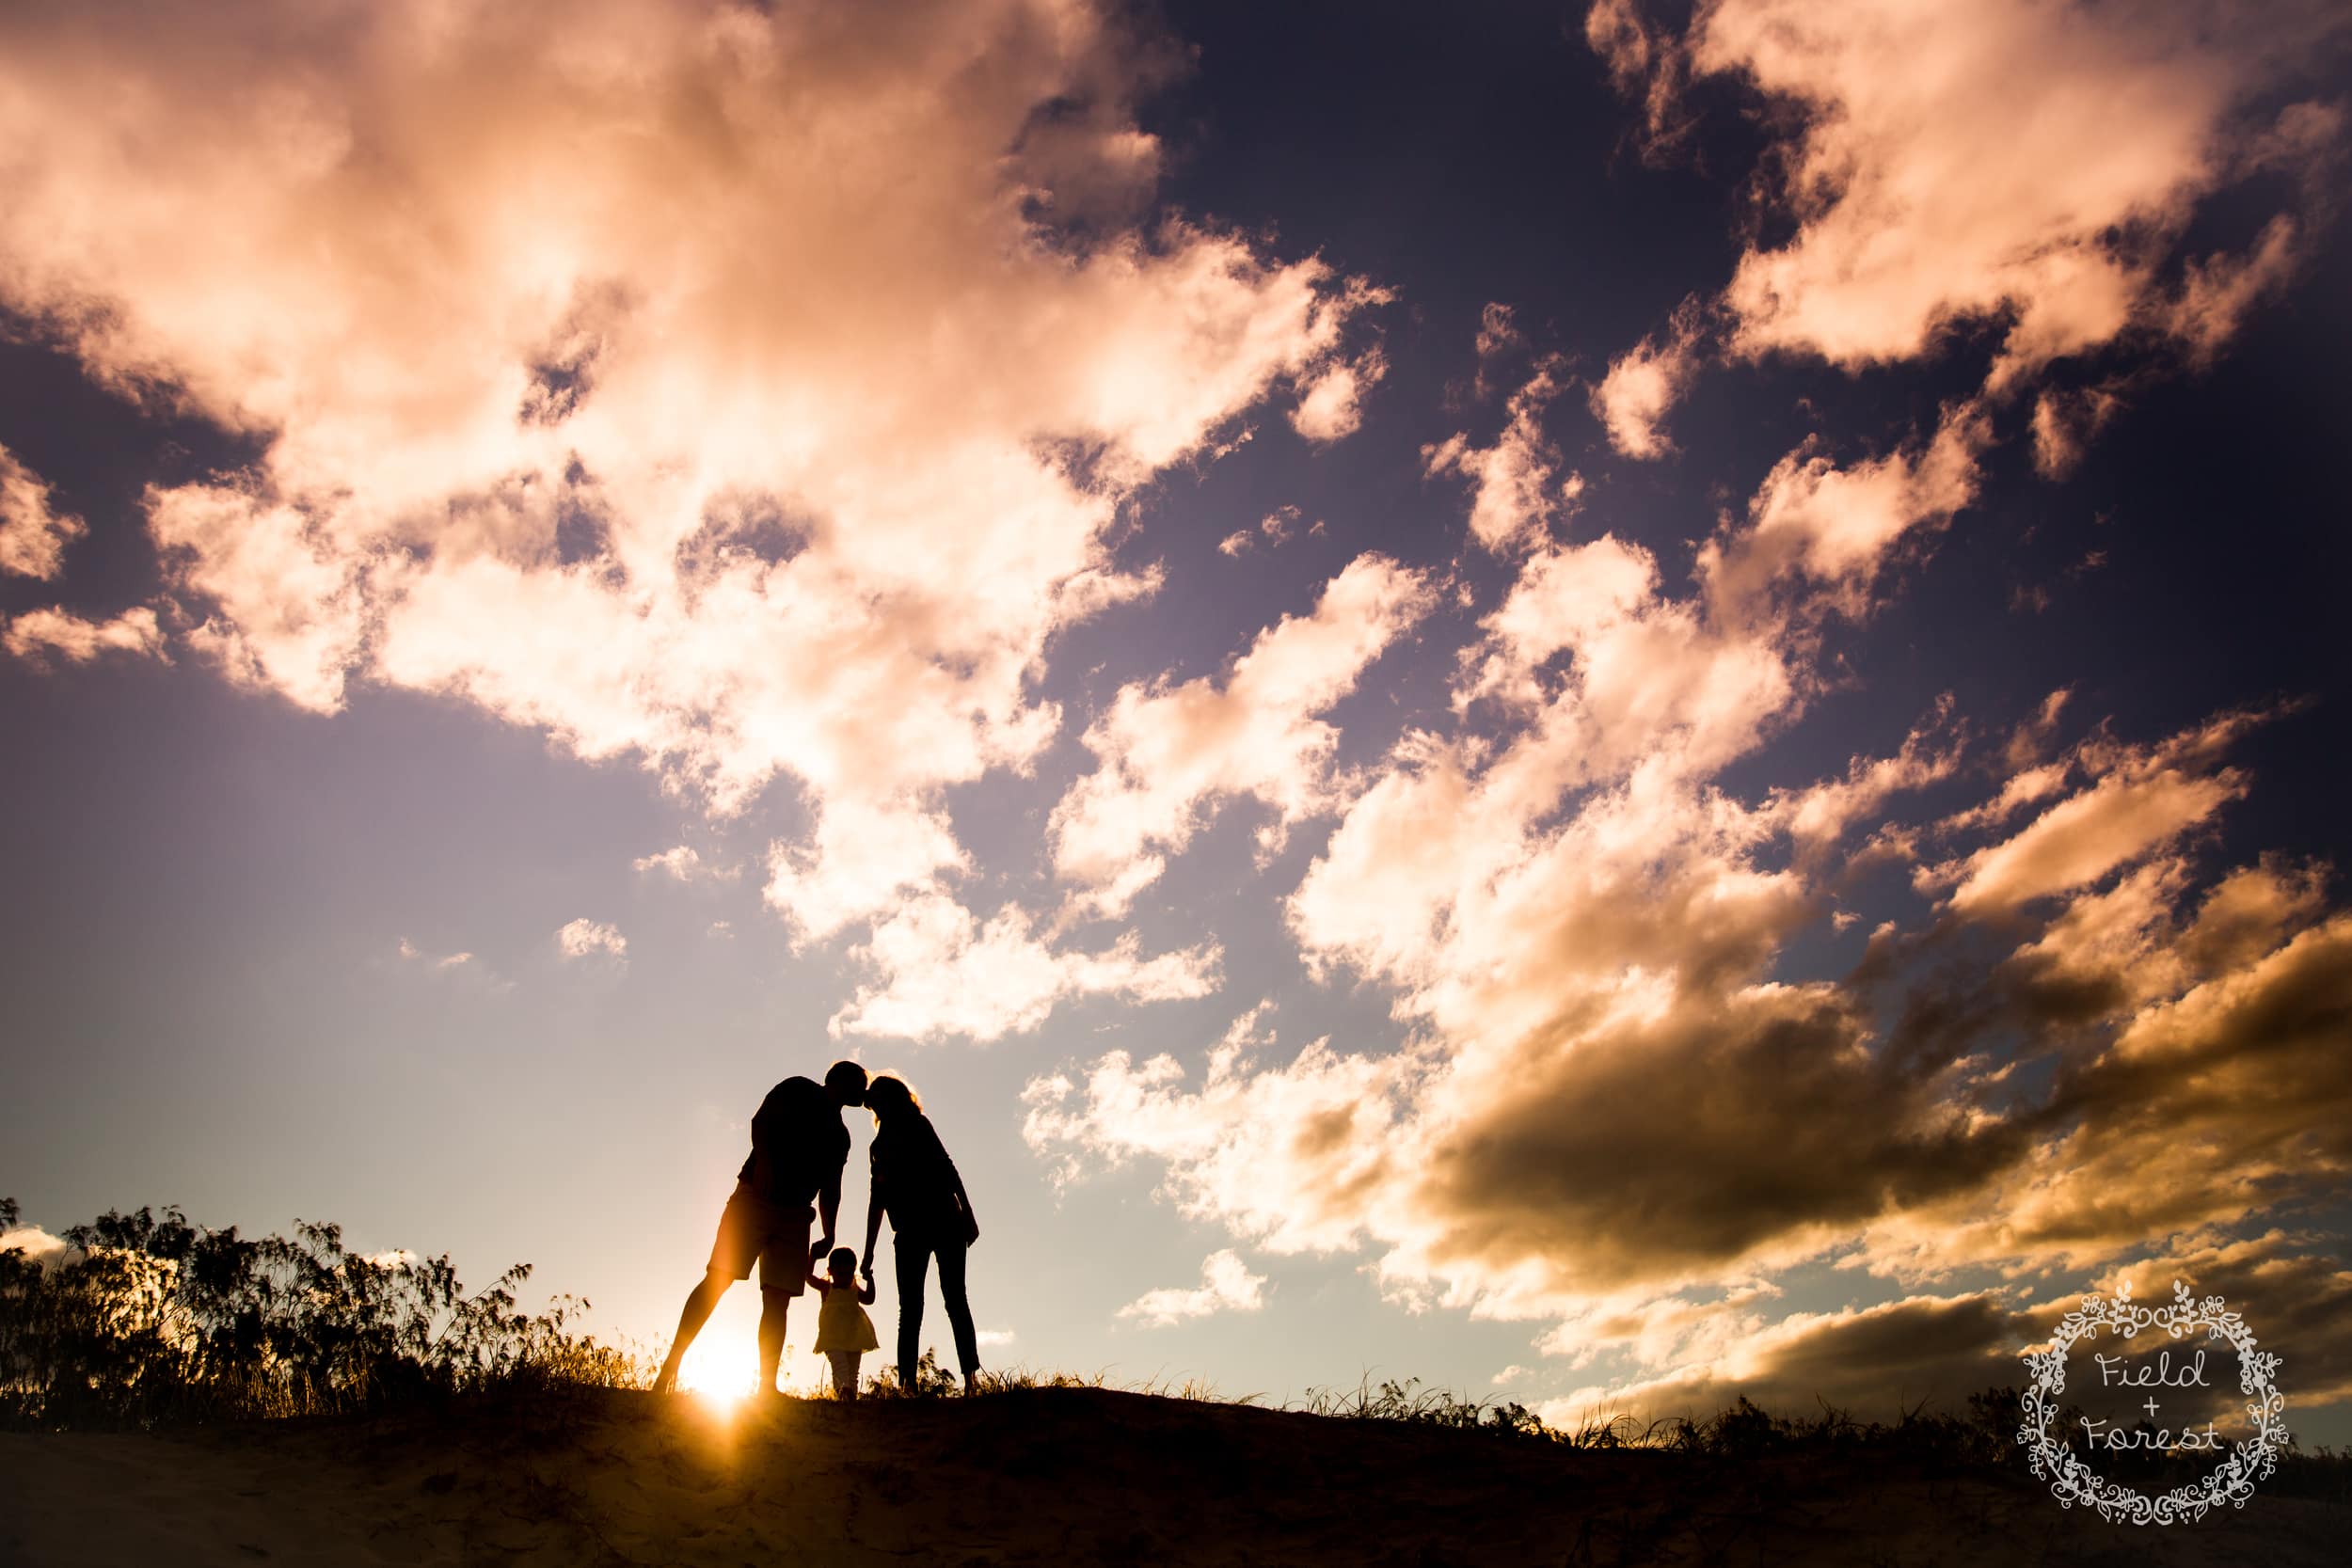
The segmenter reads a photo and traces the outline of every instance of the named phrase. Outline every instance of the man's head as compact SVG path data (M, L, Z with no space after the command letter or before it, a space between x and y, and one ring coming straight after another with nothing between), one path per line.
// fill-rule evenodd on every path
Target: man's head
M863 1102L868 1084L868 1076L866 1069L857 1062L843 1060L834 1062L825 1074L824 1085L837 1104L844 1107L856 1106Z

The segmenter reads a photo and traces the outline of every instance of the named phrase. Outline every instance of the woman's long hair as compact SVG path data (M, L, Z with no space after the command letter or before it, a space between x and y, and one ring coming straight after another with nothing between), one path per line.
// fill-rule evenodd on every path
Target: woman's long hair
M878 1128L884 1122L886 1110L892 1114L910 1111L919 1114L923 1104L911 1084L895 1070L886 1070L871 1076L866 1091L865 1103L871 1113Z

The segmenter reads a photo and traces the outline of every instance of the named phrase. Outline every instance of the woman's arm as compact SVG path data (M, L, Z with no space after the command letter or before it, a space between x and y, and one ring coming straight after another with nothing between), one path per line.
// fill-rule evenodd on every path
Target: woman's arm
M882 1163L879 1159L871 1161L866 1232L861 1265L871 1289L872 1264L881 1223L885 1212L887 1196Z
M977 1217L959 1170L951 1157L946 1153L943 1141L939 1148L940 1157L946 1167L953 1195L966 1219L973 1239L977 1239Z

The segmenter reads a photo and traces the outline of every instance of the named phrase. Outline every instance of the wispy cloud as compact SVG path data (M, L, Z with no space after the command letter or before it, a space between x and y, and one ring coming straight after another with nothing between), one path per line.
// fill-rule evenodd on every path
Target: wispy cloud
M1651 460L1674 450L1662 428L1664 418L1693 376L1698 365L1699 306L1694 299L1679 309L1664 333L1648 338L1612 362L1603 379L1591 390L1590 404L1616 451L1629 457Z
M57 608L26 611L8 620L0 641L12 656L39 664L54 658L84 664L109 653L167 660L164 635L155 611L144 606L133 608L107 621L91 621Z
M2000 332L1985 388L1998 394L2029 383L2056 362L2128 343L2141 355L2210 357L2234 334L2249 305L2301 265L2310 214L2279 211L2246 249L2191 258L2178 248L2201 203L2267 169L2301 175L2308 203L2316 171L2342 143L2342 117L2315 72L2346 29L2342 9L2312 0L2260 7L2234 0L2185 0L2131 11L2026 0L1923 6L1883 0L1829 12L1798 0L1731 0L1700 9L1684 38L1645 20L1638 0L1603 0L1589 9L1587 34L1623 91L1643 101L1652 151L1670 149L1690 126L1680 97L1695 77L1737 78L1776 103L1788 132L1762 166L1762 192L1795 222L1784 243L1747 245L1720 297L1733 354L1812 356L1850 369L1936 356L1979 324ZM1621 450L1642 456L1654 447L1656 420L1687 374L1685 317L1615 365L1596 402Z
M1288 616L1259 634L1221 684L1207 675L1179 684L1136 683L1121 688L1109 711L1089 727L1084 740L1100 763L1055 806L1049 827L1057 872L1096 913L1121 913L1228 800L1257 800L1275 813L1261 842L1270 851L1285 828L1335 803L1327 776L1339 731L1320 716L1352 689L1365 668L1428 610L1435 597L1427 577L1381 556L1366 554L1325 586L1311 614Z
M1254 530L1245 529L1233 531L1219 542L1218 550L1227 556L1237 557L1258 547L1262 539L1268 547L1278 546L1286 542L1297 531L1301 515L1297 505L1283 505L1265 515ZM1309 527L1308 532L1318 533L1324 532L1324 524L1319 520Z
M1203 1259L1201 1284L1196 1288L1157 1288L1120 1309L1119 1318L1137 1321L1145 1327L1165 1327L1223 1312L1254 1312L1263 1307L1264 1276L1252 1274L1236 1252L1223 1248Z
M850 953L877 975L828 1022L832 1035L890 1036L919 1039L959 1036L981 1043L1034 1029L1065 999L1105 995L1137 1003L1195 998L1213 992L1220 982L1221 948L1214 940L1145 958L1133 931L1103 949L1057 948L1033 933L1030 916L1009 904L984 922L952 898L935 895L906 900Z
M1376 348L1354 359L1334 361L1307 386L1289 420L1295 431L1312 443L1335 442L1353 433L1361 420L1361 399L1387 372L1387 361Z
M437 956L427 953L404 937L397 943L397 954L404 962L418 964L433 970L445 971L461 969L478 964L474 954L467 951L459 951Z
M617 960L625 958L628 944L626 937L614 925L583 917L572 920L558 929L554 939L558 953L567 961L598 957Z
M678 845L665 850L636 858L632 863L633 869L641 873L656 873L667 876L680 882L691 882L698 879L731 880L740 874L738 868L718 866L704 860L698 851L690 846Z
M945 874L969 869L970 858L957 840L948 815L905 800L885 801L848 799L820 804L814 830L803 844L776 841L770 847L766 903L783 914L800 940L821 940L854 923L873 920L899 904L901 895L920 891L946 896Z
M1577 490L1573 477L1564 482L1555 473L1561 457L1542 428L1543 411L1562 390L1557 365L1547 362L1515 393L1508 406L1508 422L1492 446L1475 448L1465 432L1423 449L1423 469L1432 477L1457 476L1471 483L1470 531L1475 542L1489 550L1505 550L1537 536L1544 526L1573 501Z
M50 486L4 447L0 447L0 572L52 580L61 573L65 546L87 532L87 526L80 518L53 509Z

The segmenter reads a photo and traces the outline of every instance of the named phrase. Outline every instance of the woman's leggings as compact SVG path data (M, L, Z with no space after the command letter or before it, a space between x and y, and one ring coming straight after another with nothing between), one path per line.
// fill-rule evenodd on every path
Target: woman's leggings
M937 1253L941 1286L961 1370L968 1379L978 1370L977 1338L966 1289L966 1246L961 1243L932 1242L898 1233L894 1239L898 1313L898 1355L901 1389L912 1391L915 1384L927 1274L932 1254Z

